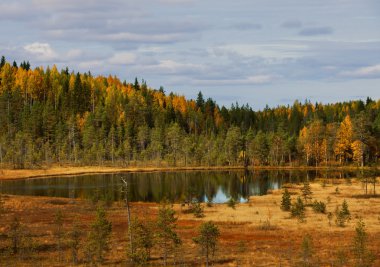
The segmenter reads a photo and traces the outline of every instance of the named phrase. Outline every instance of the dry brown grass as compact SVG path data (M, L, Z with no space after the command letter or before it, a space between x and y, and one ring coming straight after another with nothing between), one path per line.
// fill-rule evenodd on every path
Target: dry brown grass
M243 169L243 167L235 166L219 166L215 167L211 166L187 167L125 167L97 166L51 166L53 167L38 169L0 169L0 180L19 179L42 177L65 176L91 174L113 173L132 172L156 172L179 171L209 170L224 170L239 169Z
M342 203L346 199L353 219L343 228L335 226L334 219L330 227L326 214L315 214L309 206L306 210L306 223L301 223L297 220L289 217L289 213L280 210L281 196L281 191L273 191L271 195L251 197L249 203L237 204L235 210L224 204L215 204L211 207L204 207L205 217L200 219L194 218L192 214L182 214L180 205L173 205L179 216L178 225L178 231L184 243L179 257L188 265L200 265L199 251L191 239L197 234L197 227L204 221L212 220L219 226L221 233L219 248L215 256L214 266L295 266L300 260L302 238L308 233L312 236L314 245L314 253L313 260L316 266L336 266L338 250L343 250L348 260L348 266L353 266L351 247L356 223L359 217L363 218L369 237L369 247L375 253L377 260L374 266L380 266L380 198L354 198L359 194L363 194L362 184L355 182L348 184L331 181L325 187L317 183L312 184L313 199L326 202L328 198L327 211L334 212L336 205ZM5 205L8 210L0 222L0 233L5 233L13 215L20 216L22 222L29 226L30 230L40 247L37 254L33 256L33 261L18 259L1 255L0 264L6 266L10 263L17 266L28 266L38 262L38 265L51 266L68 266L69 251L65 250L65 262L57 263L57 253L54 246L53 225L54 212L58 209L62 210L65 217L64 222L64 227L67 232L75 220L80 221L85 236L94 217L95 208L90 202L77 199L74 203L67 199L40 197L9 196L5 198ZM108 255L104 264L110 266L125 265L126 261L125 251L127 242L126 233L127 226L126 219L126 214L123 203L115 203L108 211L108 216L113 223L112 248ZM158 209L157 203L132 203L132 214L146 220L154 220ZM152 264L156 266L161 264L159 251L155 249L152 254L153 259ZM301 185L288 189L293 193L292 200L299 194ZM273 230L264 230L260 225L269 220ZM0 248L4 248L9 242L3 236L0 240ZM338 185L340 193L336 195L335 190ZM239 244L244 243L244 249L239 248ZM83 260L83 253L79 255Z
M31 169L14 169L6 167L5 168L0 166L0 180L15 179L20 179L41 177L64 176L90 174L114 173L123 172L146 172L181 171L208 170L243 170L244 166L191 166L171 167L163 163L161 167L146 165L133 167L97 166L53 165L49 166L42 166L41 168ZM282 166L278 167L274 166L255 166L247 168L250 170L322 170L330 169L323 166L318 168L314 167L298 166ZM334 170L357 170L357 167L344 166L342 167L334 167Z

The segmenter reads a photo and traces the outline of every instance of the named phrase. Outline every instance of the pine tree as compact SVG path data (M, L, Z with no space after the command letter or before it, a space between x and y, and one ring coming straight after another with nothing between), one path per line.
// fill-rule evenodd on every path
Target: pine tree
M78 254L80 246L80 240L82 233L77 223L74 223L74 224L71 230L68 234L68 245L70 249L72 262L74 265L78 264Z
M172 251L174 247L180 245L181 241L178 235L175 231L177 218L175 216L175 211L165 202L163 202L160 207L158 214L157 221L157 234L163 253L164 265L167 266L167 260L168 254Z
M342 214L348 218L350 219L351 218L350 211L349 211L347 202L344 198L344 200L342 204Z
M304 197L305 203L306 203L313 198L311 197L312 193L309 181L305 181L303 186L301 190L302 192L302 196Z
M111 234L112 228L112 223L108 221L106 217L106 213L102 207L98 207L95 220L91 226L91 230L88 237L87 251L87 255L90 261L94 261L95 256L98 262L103 262L104 256L105 251L107 251L109 247L109 239Z
M366 267L370 267L373 263L376 258L374 256L372 252L368 250L367 245L368 238L367 234L365 230L365 226L364 222L360 219L357 224L356 229L355 227L356 234L354 238L353 245L353 254L355 255L355 259L356 263L355 266Z
M5 57L3 56L1 57L0 66L0 71L1 69L4 65L5 65L6 61Z
M15 216L12 220L10 225L9 236L11 240L11 250L12 254L15 254L19 252L21 246L22 238L22 233L21 224L19 218Z
M302 197L298 197L295 203L292 204L291 209L291 213L292 217L296 217L300 220L298 221L304 222L305 218L305 207L303 202L301 198Z
M305 236L304 237L302 243L302 252L303 266L312 266L312 262L313 246L312 237L308 234Z
M350 220L351 218L350 214L346 200L344 200L341 207L337 206L335 211L336 221L337 226L344 227L346 222Z
M281 204L281 209L284 211L290 211L291 207L291 197L289 192L286 187L285 190L283 192Z
M217 242L220 235L220 232L218 228L215 224L210 221L201 224L199 230L199 235L193 239L194 242L199 245L206 258L206 266L209 266L209 256L214 254L217 247Z
M55 214L54 222L55 226L55 229L54 233L57 243L57 248L59 255L59 259L58 257L59 262L62 261L62 247L63 229L63 217L62 212L61 210L57 210Z
M150 256L150 251L153 246L153 236L152 227L147 223L142 221L135 217L131 222L130 230L132 235L133 248L132 253L130 247L128 250L128 255L132 260L135 263L142 265L146 264L149 260Z

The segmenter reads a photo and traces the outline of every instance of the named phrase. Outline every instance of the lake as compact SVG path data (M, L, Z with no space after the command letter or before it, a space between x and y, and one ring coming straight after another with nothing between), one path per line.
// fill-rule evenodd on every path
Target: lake
M321 171L304 171L272 170L270 171L200 171L133 173L99 174L93 175L68 176L47 178L37 178L20 180L0 181L0 192L4 194L59 197L70 198L101 199L116 201L123 199L122 185L121 178L125 177L129 185L129 197L130 201L160 202L163 198L176 202L188 201L194 198L201 202L223 203L231 198L244 203L250 196L265 195L269 190L280 189L284 183L301 183L307 179L311 181L317 178L328 178L349 179L355 177L364 177L376 175L372 172L359 173L354 171L349 172L325 170Z

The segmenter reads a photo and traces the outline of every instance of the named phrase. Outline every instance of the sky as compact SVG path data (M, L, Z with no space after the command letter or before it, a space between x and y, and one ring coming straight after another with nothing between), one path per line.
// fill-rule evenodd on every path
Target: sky
M148 86L155 88L164 87L166 92L174 92L194 99L201 90L205 98L211 97L219 104L229 107L232 103L249 104L256 111L266 106L291 105L295 100L328 103L371 97L375 99L380 99L380 0L374 0L168 0L22 0L0 1L0 52L9 62L29 60L32 67L57 65L58 69L68 66L71 71L90 72L96 75L115 75L128 82L133 82L136 76L147 81Z

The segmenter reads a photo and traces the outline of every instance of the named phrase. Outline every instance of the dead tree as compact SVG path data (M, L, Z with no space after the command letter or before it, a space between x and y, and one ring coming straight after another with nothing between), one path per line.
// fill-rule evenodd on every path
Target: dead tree
M125 200L127 211L128 229L129 236L130 248L130 255L132 255L134 251L133 246L132 234L131 223L131 217L129 204L128 197L128 182L123 176L121 179L124 184L125 188L124 190L125 194Z

